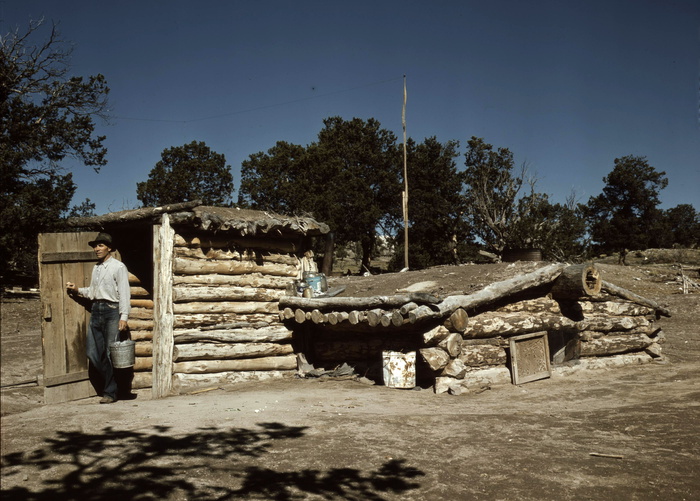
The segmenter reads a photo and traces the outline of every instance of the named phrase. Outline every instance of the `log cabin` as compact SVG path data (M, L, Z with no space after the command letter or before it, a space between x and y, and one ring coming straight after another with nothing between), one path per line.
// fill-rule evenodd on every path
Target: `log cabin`
M117 249L115 256L126 264L130 274L131 297L130 336L135 342L135 363L131 371L118 370L118 377L127 378L132 389L151 388L154 397L237 381L292 377L297 367L291 333L278 318L278 300L309 265L304 252L311 247L311 240L329 234L328 226L309 217L293 217L252 210L202 206L196 201L161 207L121 211L93 217L72 218L67 222L75 231L39 235L40 285L43 311L42 328L45 398L47 404L94 395L85 353L85 335L89 319L89 305L65 295L64 282L71 279L81 286L88 285L95 258L87 243L100 231L112 233Z
M118 256L129 267L132 299L131 337L136 343L135 365L125 374L133 388L150 388L155 398L247 381L306 376L308 367L327 369L349 364L356 375L394 387L428 386L438 393L459 394L493 384L510 383L519 384L579 369L645 363L662 357L663 333L656 320L671 313L656 303L603 280L594 264L568 265L554 262L532 272L491 284L471 294L441 297L415 292L373 297L300 297L288 288L308 266L304 254L314 238L325 238L330 228L308 217L292 217L234 208L205 207L193 202L68 220L75 232L40 235L40 276L43 308L44 380L46 403L83 398L94 394L89 378L84 341L90 309L67 297L62 287L67 276L88 283L95 256L85 248L97 231L109 231L117 242ZM403 386L391 383L391 365L398 360L413 379Z

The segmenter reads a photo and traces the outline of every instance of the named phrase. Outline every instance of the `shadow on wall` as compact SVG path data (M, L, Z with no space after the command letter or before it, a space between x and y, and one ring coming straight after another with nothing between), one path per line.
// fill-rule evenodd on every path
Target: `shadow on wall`
M403 460L390 460L374 471L365 472L349 468L320 470L276 471L268 467L270 451L276 446L289 450L287 459L292 466L295 461L293 448L275 442L303 438L308 427L292 427L277 423L260 423L257 429L233 428L229 429L201 428L195 433L171 436L167 426L153 426L147 433L141 430L116 430L108 426L100 433L60 432L38 449L5 455L2 459L3 500L44 501L63 499L78 499L85 501L119 499L157 500L179 498L206 500L259 499L289 500L312 494L326 499L383 500L381 493L401 494L417 488L419 484L408 480L425 475L422 471L405 465ZM40 479L39 488L20 485L30 479Z

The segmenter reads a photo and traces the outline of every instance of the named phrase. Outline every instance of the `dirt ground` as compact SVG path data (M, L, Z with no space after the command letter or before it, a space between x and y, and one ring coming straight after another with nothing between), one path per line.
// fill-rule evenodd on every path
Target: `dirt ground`
M148 391L139 391L136 399L105 406L92 399L51 406L41 405L42 388L29 382L42 372L38 299L7 297L2 305L2 456L1 487L3 500L112 499L155 500L296 499L399 500L473 499L484 500L700 500L700 293L680 295L677 268L668 265L628 266L599 264L604 279L669 306L674 316L659 321L667 337L664 362L610 370L580 372L517 386L505 385L460 396L436 395L428 390L400 390L348 381L294 380L260 384L245 383L201 393L151 400ZM472 291L496 280L540 267L542 262L444 267L400 274L332 279L332 286L345 285L345 295L391 294L413 283L438 295ZM698 281L697 268L685 272Z

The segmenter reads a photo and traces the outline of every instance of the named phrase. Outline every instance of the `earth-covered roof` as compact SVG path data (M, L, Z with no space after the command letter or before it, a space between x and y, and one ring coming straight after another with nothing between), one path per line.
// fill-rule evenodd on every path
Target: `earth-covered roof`
M330 231L328 226L308 216L290 216L264 211L227 207L204 206L196 201L157 207L151 207L114 212L99 216L72 218L68 220L69 227L98 230L130 224L153 224L160 221L160 216L166 213L170 215L171 224L176 225L188 226L206 231L217 232L233 232L243 236L255 236L292 234L314 236L323 235Z

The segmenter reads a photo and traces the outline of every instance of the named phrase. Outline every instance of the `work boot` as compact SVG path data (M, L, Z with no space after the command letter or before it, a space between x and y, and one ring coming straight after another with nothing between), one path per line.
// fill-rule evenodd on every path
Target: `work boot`
M108 395L106 395L102 397L99 402L101 404L108 404L116 402L116 398L112 397Z

